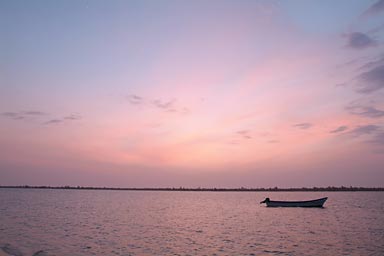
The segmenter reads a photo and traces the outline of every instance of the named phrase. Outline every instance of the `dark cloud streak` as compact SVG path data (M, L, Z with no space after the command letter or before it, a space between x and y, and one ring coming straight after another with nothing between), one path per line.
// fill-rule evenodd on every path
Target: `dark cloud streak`
M378 1L369 7L363 14L364 15L374 15L378 14L382 12L384 12L384 0L378 0Z
M69 120L79 120L83 118L79 115L75 114L71 114L71 115L66 116L62 119Z
M351 105L346 108L349 112L349 113L354 115L366 117L371 118L380 118L384 116L384 111L376 108L372 106L356 105Z
M364 125L358 126L349 132L351 136L356 138L360 137L367 138L362 141L365 143L378 146L384 146L384 132L381 126L373 124L368 124L370 125Z
M174 103L175 105L176 100L172 99L174 100L164 101L157 99L158 100L153 100L152 103L154 106L161 109L170 110L174 108Z
M293 125L293 127L294 127L305 130L310 128L314 125L310 123L305 122L307 123L298 123Z
M16 119L21 116L19 115L21 114L14 112L4 112L2 113L1 114L1 115L8 118Z
M347 47L354 49L360 50L363 49L370 47L376 46L377 44L377 42L369 36L367 34L360 32L354 32L346 35L347 41Z
M384 146L384 132L380 132L376 134L372 137L372 139L366 142L370 143L375 144L377 145L381 145Z
M50 124L56 124L61 123L64 121L60 119L52 119L48 121L43 124L49 125Z
M364 135L370 135L375 133L379 131L380 130L380 126L371 124L367 125L362 125L355 128L348 133L352 134L354 136L358 137Z
M131 94L130 96L129 94L127 98L128 100L131 104L139 105L137 104L142 104L144 99L141 97L134 94Z
M250 135L251 131L249 130L242 130L235 132L243 138L246 139L252 139L252 136Z
M357 91L358 92L364 94L368 94L379 90L383 88L384 88L384 60L380 65L376 66L371 69L360 74L357 79L358 80Z
M23 114L33 116L40 116L47 115L47 113L39 111L22 111L24 112L20 112Z
M82 119L81 115L76 114L72 114L65 116L62 118L56 118L51 116L49 120L49 114L45 112L39 111L31 110L29 111L9 112L5 112L1 113L1 115L12 120L24 120L30 122L38 122L44 124L54 124L63 123L67 121L73 121ZM46 121L43 120L45 119Z
M335 129L330 131L330 133L339 133L347 130L348 128L348 126L339 126L339 127Z
M168 113L177 113L185 115L190 113L190 110L187 108L178 106L177 101L177 99L164 100L162 99L146 99L143 97L139 96L135 94L131 94L127 96L127 98L128 102L133 105L142 105L151 106Z
M348 81L343 84L349 84L351 83L355 91L361 94L365 94L365 95L373 93L380 90L384 88L384 55L381 54L375 58L368 61L361 65L358 69L354 71L358 74L349 81Z

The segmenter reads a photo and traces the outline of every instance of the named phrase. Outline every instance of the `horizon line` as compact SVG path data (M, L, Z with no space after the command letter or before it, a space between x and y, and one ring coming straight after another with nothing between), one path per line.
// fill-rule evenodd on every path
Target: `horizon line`
M8 188L31 189L52 189L75 190L105 190L138 191L197 191L206 192L267 192L303 192L310 191L314 192L353 191L384 191L384 187L374 187L350 186L348 187L344 186L310 187L305 187L297 188L299 187L283 188L276 187L262 188L251 188L241 187L235 188L197 187L194 188L190 187L127 187L109 187L87 186L70 186L66 185L62 186L49 186L41 185L43 186L20 185L0 185L0 188Z

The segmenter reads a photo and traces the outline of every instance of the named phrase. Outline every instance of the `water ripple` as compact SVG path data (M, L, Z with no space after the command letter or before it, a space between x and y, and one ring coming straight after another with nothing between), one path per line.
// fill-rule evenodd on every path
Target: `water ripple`
M277 255L381 255L384 250L384 193L380 192L336 192L318 193L314 192L272 193L258 193L172 192L119 191L80 191L0 189L0 255L28 256L105 255ZM317 198L328 195L329 199L324 209L282 208L267 208L257 203L265 197L283 200L295 200Z

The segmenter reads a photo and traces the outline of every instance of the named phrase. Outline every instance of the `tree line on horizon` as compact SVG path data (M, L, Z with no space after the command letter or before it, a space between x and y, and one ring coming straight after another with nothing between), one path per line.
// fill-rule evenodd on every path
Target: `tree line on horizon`
M269 191L271 192L276 191L280 192L309 191L384 191L384 187L364 187L348 186L350 187L343 186L337 187L333 186L323 187L312 187L290 188L281 188L277 187L263 188L247 188L243 187L237 188L203 188L199 187L195 188L181 187L163 187L165 188L157 187L159 188L144 187L140 188L136 187L103 187L81 186L40 186L21 185L17 186L0 186L0 188L11 188L34 189L55 189L78 190L121 190L144 191L199 191L236 192L258 192Z

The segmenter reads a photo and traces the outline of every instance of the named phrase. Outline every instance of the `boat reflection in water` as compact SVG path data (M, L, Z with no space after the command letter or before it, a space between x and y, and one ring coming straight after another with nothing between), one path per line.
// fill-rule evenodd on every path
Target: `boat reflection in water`
M323 205L327 199L327 197L322 198L313 200L305 201L273 201L268 198L267 197L264 201L260 202L260 204L264 203L268 206L266 207L323 207Z

